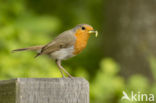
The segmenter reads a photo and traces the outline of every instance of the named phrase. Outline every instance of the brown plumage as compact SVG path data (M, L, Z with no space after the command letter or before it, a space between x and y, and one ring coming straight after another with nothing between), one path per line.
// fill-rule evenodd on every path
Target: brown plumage
M42 45L40 46L34 46L26 48L23 48L12 50L12 52L22 51L29 50L36 51L40 50L43 46Z

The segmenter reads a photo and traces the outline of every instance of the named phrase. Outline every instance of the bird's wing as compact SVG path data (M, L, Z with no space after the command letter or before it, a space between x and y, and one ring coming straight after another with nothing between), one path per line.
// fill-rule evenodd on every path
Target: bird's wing
M64 32L58 36L51 42L44 46L41 51L38 55L44 54L48 54L53 52L56 51L57 51L63 48L67 48L75 44L76 38L72 31L66 31Z

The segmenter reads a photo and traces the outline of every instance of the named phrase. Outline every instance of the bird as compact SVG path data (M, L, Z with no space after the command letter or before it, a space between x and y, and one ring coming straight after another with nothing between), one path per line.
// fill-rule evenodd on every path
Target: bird
M95 30L94 30L92 26L88 24L79 24L77 25L71 29L65 31L60 34L56 37L50 42L45 45L33 46L30 47L17 49L13 50L13 52L22 51L30 50L31 51L36 51L37 53L35 57L35 58L42 55L47 55L55 61L59 70L60 71L63 78L65 78L64 72L65 73L66 73L68 77L72 78L72 75L66 71L66 69L61 65L61 61L66 60L77 55L85 48L86 48L90 34L95 34L96 38L98 36L98 32Z

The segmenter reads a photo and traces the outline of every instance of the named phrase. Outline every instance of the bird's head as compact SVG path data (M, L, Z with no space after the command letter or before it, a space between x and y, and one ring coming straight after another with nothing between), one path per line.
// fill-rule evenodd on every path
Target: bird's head
M93 29L93 27L87 24L81 24L77 25L74 29L75 30L77 35L88 36L91 34L95 34L96 38L98 36L98 32Z

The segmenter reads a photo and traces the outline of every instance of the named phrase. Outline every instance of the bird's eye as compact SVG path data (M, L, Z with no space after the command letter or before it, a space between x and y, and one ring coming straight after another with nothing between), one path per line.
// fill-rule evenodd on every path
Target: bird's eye
M82 30L85 30L85 27L82 27Z

